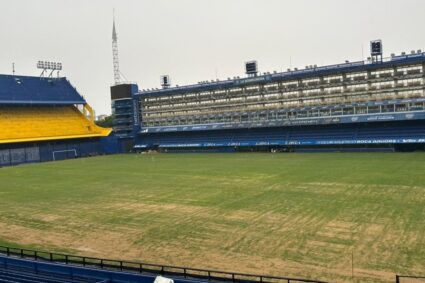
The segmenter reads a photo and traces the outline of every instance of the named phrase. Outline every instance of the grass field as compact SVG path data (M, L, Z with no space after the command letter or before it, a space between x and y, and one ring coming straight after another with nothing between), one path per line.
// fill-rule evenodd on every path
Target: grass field
M309 277L337 282L394 282L394 273L410 274L425 273L425 153L393 154L336 154L199 154L119 155L13 167L0 169L0 244L102 257L244 272L290 276ZM351 278L352 253L354 260L354 281Z

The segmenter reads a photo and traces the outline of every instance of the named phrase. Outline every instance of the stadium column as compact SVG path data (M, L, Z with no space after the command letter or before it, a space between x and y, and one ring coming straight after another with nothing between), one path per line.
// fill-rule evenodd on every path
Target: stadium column
M84 114L87 118L88 115L90 121L94 122L95 118L94 115L94 111L92 107L86 103L85 105L84 103L84 107L83 110Z
M297 79L297 89L298 95L297 93L298 99L298 101L299 103L302 98L299 98L304 96L304 88L302 86L302 79Z
M248 99L248 94L247 96L246 88L244 87L242 87L242 92L244 103L247 103Z
M111 87L111 98L112 112L114 115L114 122L113 127L115 136L117 136L124 151L130 151L134 145L134 140L140 128L140 121L138 97L137 95L138 91L138 86L135 84L119 84Z
M423 78L425 78L425 62L422 63L422 68Z
M398 97L399 91L397 87L398 81L398 76L396 75L397 73L397 67L395 66L391 69L393 69L393 73L395 90L394 93L395 91L395 96Z
M346 78L347 79L346 73L342 73L342 79L343 93L347 93L347 87L348 89L347 84Z
M140 130L141 125L140 118L140 106L139 99L137 95L138 91L138 87L136 84L132 84L131 87L132 98L133 106L133 131L136 137L137 134Z
M423 62L422 65L422 85L425 85L425 62ZM425 103L424 101L424 105L425 107ZM425 90L422 91L425 92Z

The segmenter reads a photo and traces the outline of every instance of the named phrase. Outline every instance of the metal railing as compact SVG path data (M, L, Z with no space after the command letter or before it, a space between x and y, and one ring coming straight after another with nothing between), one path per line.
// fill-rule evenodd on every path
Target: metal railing
M105 259L49 252L17 248L12 247L0 246L0 255L5 255L11 257L15 257L39 261L56 263L93 268L97 268L112 271L121 271L138 273L143 274L173 276L182 278L226 282L235 282L239 283L244 282L249 283L253 282L268 283L293 283L298 282L302 283L306 282L313 283L326 283L328 282L318 280L284 277L228 272L213 270L163 265L117 260Z
M425 276L419 276L401 275L396 275L396 283L425 283Z

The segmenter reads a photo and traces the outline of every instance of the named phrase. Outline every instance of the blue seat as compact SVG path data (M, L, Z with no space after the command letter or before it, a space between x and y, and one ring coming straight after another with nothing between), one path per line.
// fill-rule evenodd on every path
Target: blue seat
M215 130L161 133L150 133L140 135L138 143L148 145L160 145L164 146L178 144L228 143L238 143L275 142L293 141L317 143L331 141L344 141L345 144L348 141L377 139L402 139L425 138L425 124L421 121L405 121L401 122L377 122L350 124L311 126L297 126L287 127L265 128L238 129L230 130Z

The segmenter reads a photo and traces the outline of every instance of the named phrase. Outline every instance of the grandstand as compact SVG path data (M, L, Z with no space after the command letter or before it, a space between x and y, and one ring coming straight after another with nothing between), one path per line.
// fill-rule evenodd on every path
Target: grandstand
M168 276L161 282L169 282L170 279L176 283L217 282L250 283L327 283L321 280L284 277L280 277L248 274L189 268L185 267L167 266L137 262L129 262L78 256L15 248L6 247L0 246L0 282L11 283L88 283L102 282L115 283L113 282L128 283L134 282L143 283L151 283L155 281L155 276Z
M112 87L113 111L128 118L126 136L135 138L135 148L142 150L149 149L175 149L260 148L286 150L344 150L348 149L381 150L403 150L424 149L425 139L425 105L424 82L425 54L420 49L409 54L393 55L389 58L372 57L365 61L318 67L310 65L301 70L296 69L283 72L256 74L243 78L237 77L221 81L204 82L193 85L136 91L134 86L126 98L127 108L121 108L114 106L124 103L122 99L115 99L117 90Z
M100 140L111 133L111 129L105 129L94 125L94 114L92 109L66 78L38 77L7 75L0 75L0 125L2 130L0 134L0 166L12 165L22 163L55 160L106 153Z

